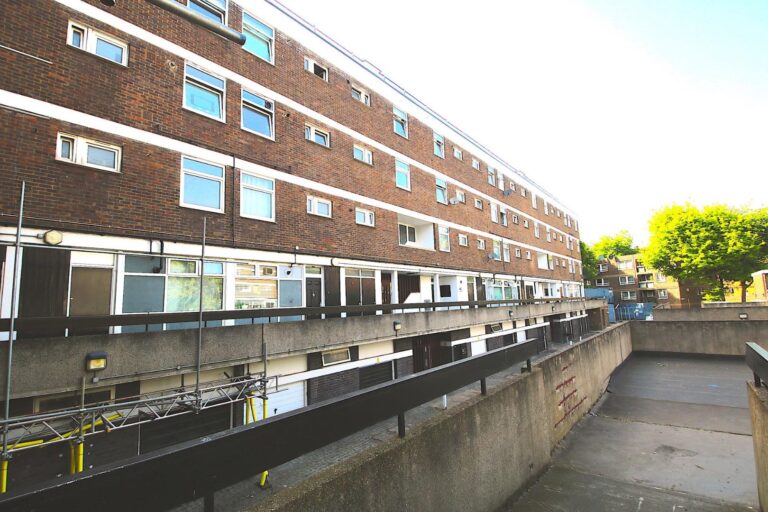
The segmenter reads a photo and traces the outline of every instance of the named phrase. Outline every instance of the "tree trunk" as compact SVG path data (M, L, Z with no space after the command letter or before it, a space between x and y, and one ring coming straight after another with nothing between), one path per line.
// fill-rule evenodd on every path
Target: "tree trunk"
M748 287L752 285L754 280L752 279L748 279L750 280L743 280L740 282L741 288L741 303L746 303L747 301L747 291Z

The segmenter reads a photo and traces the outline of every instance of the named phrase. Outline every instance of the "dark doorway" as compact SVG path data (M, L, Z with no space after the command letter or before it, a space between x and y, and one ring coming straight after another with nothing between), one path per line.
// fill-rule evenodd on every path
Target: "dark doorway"
M392 277L391 273L387 273L383 272L381 275L382 302L382 304L392 304Z
M70 251L53 249L27 247L23 250L20 282L19 307L19 318L38 317L61 317L66 316L67 294L69 281ZM63 328L50 328L29 327L18 330L18 338L63 336L65 333Z
M72 267L69 303L69 316L109 315L111 311L112 268ZM71 329L70 334L82 335L87 334L108 334L109 330L106 326L101 328L91 328Z
M305 289L306 303L306 307L321 307L322 303L322 280L319 278L308 278L306 280ZM307 319L319 319L322 315L307 315Z
M406 301L410 294L415 293L420 293L420 276L417 274L410 274L398 273L398 302L402 304Z

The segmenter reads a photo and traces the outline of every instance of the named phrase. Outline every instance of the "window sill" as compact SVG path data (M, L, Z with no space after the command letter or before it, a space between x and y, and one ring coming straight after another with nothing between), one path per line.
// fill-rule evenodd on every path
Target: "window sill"
M210 115L191 108L183 104L182 109L186 111L203 117L212 120L219 122L226 125L226 117L222 118L218 118Z
M57 157L56 156L55 161L61 163L66 164L72 166L104 172L112 174L123 174L119 169L112 169L86 164L79 163Z
M276 224L276 220L274 219L263 218L252 216L246 215L241 213L240 216L242 218L264 222L266 222Z
M432 252L435 252L435 249L433 249L426 247L421 246L414 244L400 244L400 247L415 249Z
M216 209L198 206L181 203L178 205L183 208L214 213L223 214L225 213L224 209Z
M258 136L266 140L273 142L275 142L275 138L274 135L270 137L263 134L247 128L241 125L241 130Z
M312 140L308 139L305 138L305 141L319 147L329 150L331 149L331 146L329 145L324 145L316 142Z
M78 47L72 45L67 42L67 47L80 53L86 54L96 58L100 61L102 61L119 67L127 70L128 66L127 59L125 64L116 62L112 60Z

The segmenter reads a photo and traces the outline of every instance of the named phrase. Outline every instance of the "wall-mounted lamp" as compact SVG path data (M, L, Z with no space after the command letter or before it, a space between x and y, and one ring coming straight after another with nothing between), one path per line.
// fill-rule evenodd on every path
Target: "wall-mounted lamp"
M42 239L45 244L50 245L58 245L62 243L63 239L63 235L60 231L50 230L36 236L41 239Z
M85 359L86 363L86 371L100 371L106 369L107 365L107 352L92 352L87 354Z
M551 309L554 313L555 310L555 306L552 306Z
M402 329L402 325L400 321L394 321L393 324L393 328L396 334L400 332Z
M748 314L746 313L739 313L739 319L743 320L747 320L748 318Z
M514 317L514 310L509 309L508 314L510 318Z
M114 7L116 4L116 0L101 0L101 3L109 7Z

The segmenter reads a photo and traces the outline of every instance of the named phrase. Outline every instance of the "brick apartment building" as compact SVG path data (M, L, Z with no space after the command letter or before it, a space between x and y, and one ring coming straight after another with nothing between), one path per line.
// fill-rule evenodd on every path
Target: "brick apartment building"
M0 3L0 178L0 265L0 316L24 318L187 312L199 310L201 272L204 276L203 308L212 311L513 299L582 297L578 220L566 205L410 94L274 0L118 0L112 7L96 0L11 0ZM588 311L582 306L511 319L513 315L432 333L390 330L352 337L322 326L299 333L301 317L208 322L206 328L201 380L209 383L262 372L262 350L239 340L215 346L211 340L237 333L265 341L270 329L282 329L279 339L297 343L271 359L266 377L282 380L273 402L278 413L437 364L434 351L449 347L449 359L480 353L507 341L545 334L550 321L583 323ZM77 330L50 324L18 328L19 363L33 346L24 339L46 337L50 343L68 343L68 352L54 359L28 355L49 378L45 385L14 372L12 409L18 414L33 414L76 405L86 351L104 349L109 355L109 366L98 374L88 373L88 401L104 401L187 388L194 379L195 322L163 323ZM26 181L17 304L11 303L20 187ZM204 218L206 223L205 260L201 260ZM372 326L376 318L355 318Z
M652 303L662 307L688 307L700 305L702 289L698 286L678 281L644 264L639 254L634 254L598 259L598 273L594 283L587 281L587 286L594 286L600 288L609 288L613 290L615 304Z

